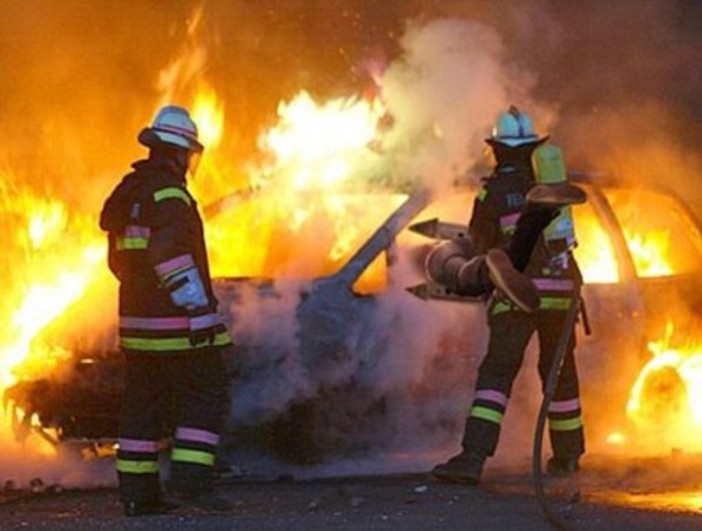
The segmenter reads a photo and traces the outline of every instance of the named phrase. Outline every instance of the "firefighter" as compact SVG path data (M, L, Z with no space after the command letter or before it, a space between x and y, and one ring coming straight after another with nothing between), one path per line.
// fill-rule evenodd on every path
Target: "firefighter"
M491 248L484 255L478 252L471 238L460 238L443 241L434 247L425 258L425 274L432 282L440 284L456 294L477 297L493 294L507 299L523 312L532 313L538 309L540 302L538 291L531 278L523 274L541 234L551 225L559 220L563 213L570 205L584 202L586 198L583 190L568 183L553 183L535 186L525 195L526 203L516 222L513 236L504 247Z
M220 429L226 415L228 403L223 348L231 344L229 333L217 314L217 302L212 289L201 218L195 201L186 187L186 174L194 174L203 146L199 141L197 128L186 109L168 105L158 111L151 126L141 131L137 140L149 149L148 158L135 163L104 204L99 226L108 233L108 265L119 281L119 339L125 362L124 390L116 465L121 499L126 516L163 513L182 505L217 510L230 510L229 502L215 495L213 484L213 467ZM168 496L163 494L160 485L159 452L163 441L172 436Z
M578 294L583 280L571 252L575 242L571 232L554 240L545 238L546 231L540 235L532 252L520 252L514 256L529 257L528 262L514 265L529 276L538 290L539 300L538 311L526 312L511 300L493 297L488 306L488 322L490 334L487 353L479 368L475 392L463 435L461 453L433 468L434 475L443 480L471 484L478 484L487 457L492 456L497 446L502 418L507 408L513 383L523 361L525 350L534 332L538 334L539 346L538 373L545 386L558 341L565 325L565 317L574 294ZM469 233L478 253L492 248L513 245L515 230L527 197L536 202L548 196L549 185L535 186L533 155L549 139L536 136L530 116L511 106L508 112L500 115L487 144L486 152L493 164L493 173L483 180L483 185L474 202L473 214L469 223ZM547 462L547 471L553 475L573 473L578 470L580 457L585 451L578 379L574 358L575 336L572 329L558 384L549 411L549 432L553 455ZM573 203L584 202L584 196Z

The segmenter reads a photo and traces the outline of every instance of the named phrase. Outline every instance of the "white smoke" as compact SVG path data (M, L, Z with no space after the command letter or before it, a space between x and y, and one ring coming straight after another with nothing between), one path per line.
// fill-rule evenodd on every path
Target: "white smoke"
M350 462L342 457L346 447L355 473L374 473L407 467L411 470L423 470L458 447L474 384L477 367L487 345L483 305L420 301L403 289L423 281L408 249L400 247L398 259L388 272L391 278L388 288L371 303L345 298L344 293L332 293L336 300L323 300L329 312L305 324L329 352L310 364L317 354L314 349L300 352L299 330L293 320L306 287L287 284L276 298L245 297L236 304L235 330L250 340L264 342L247 356L247 370L250 374L234 392L232 421L258 424L286 416L293 405L301 406L322 425L310 435L319 446L317 459L328 463L304 474L344 473ZM394 121L384 138L379 164L390 177L390 186L429 187L439 201L482 157L483 143L497 114L513 103L544 117L552 111L528 96L534 77L515 65L506 64L499 32L486 25L467 20L439 19L423 23L410 23L400 40L404 53L386 69L381 79L382 97ZM472 205L467 203L441 215L458 216L444 221L466 222ZM386 458L383 470L378 469L379 455L409 455L415 456L405 464ZM336 352L336 331L345 343L343 356ZM363 455L353 452L357 438ZM336 443L342 456L333 452ZM515 416L521 418L517 403ZM313 291L311 297L324 297Z
M395 120L395 126L386 137L385 145L392 154L392 162L399 165L399 170L421 178L426 185L436 190L445 190L482 159L483 141L489 134L496 116L513 104L543 119L550 117L550 111L529 95L534 83L534 76L516 65L511 65L505 60L503 43L496 28L470 20L450 19L436 19L425 23L410 23L400 41L403 51L399 59L390 65L382 78L383 98Z

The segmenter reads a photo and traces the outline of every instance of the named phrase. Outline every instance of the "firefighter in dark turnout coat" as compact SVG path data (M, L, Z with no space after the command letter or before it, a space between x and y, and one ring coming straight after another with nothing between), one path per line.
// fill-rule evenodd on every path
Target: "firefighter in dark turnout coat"
M564 242L557 249L547 244L543 234L531 253L516 255L530 257L529 261L514 266L530 276L539 292L539 309L532 313L525 312L509 300L493 297L488 307L489 341L487 354L480 366L473 402L467 419L462 443L463 451L446 462L435 467L433 473L443 480L473 484L478 483L486 458L493 455L498 442L501 422L507 407L513 384L522 363L526 347L534 331L538 333L539 349L538 368L542 383L546 382L568 309L574 293L578 294L583 281L572 254L572 241ZM495 160L494 172L485 181L475 200L468 231L479 253L492 248L509 246L530 189L536 191L532 162L533 151L547 140L534 134L530 118L513 107L508 112L500 116L492 137L486 140ZM575 335L572 331L557 388L549 410L549 433L554 456L548 461L548 471L553 474L575 472L578 467L578 459L585 452L578 380L574 358Z
M125 358L125 386L116 464L122 503L128 516L163 512L174 507L164 501L160 488L158 456L162 440L173 435L169 488L177 499L189 501L215 500L211 478L220 428L227 411L227 396L222 348L232 343L217 313L217 302L212 290L202 223L195 201L186 187L186 173L204 147L198 142L196 126L185 109L168 105L159 111L152 126L140 132L139 141L150 149L148 159L136 162L107 200L101 213L100 227L109 233L108 265L119 281L119 342ZM174 434L164 431L169 423L176 425Z

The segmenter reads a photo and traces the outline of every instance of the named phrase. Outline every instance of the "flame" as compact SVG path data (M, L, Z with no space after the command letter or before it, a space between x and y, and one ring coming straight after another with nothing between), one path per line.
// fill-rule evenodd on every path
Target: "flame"
M624 234L636 268L637 272L640 277L647 277L670 276L676 272L671 262L669 247L669 242L670 230L654 230L645 234L635 233L625 229Z
M664 277L698 271L702 265L700 258L702 254L702 236L699 229L686 211L671 197L659 192L638 189L606 188L604 192L618 225L608 229L603 223L603 215L597 211L592 203L576 207L573 211L578 238L581 245L574 251L586 283L616 283L620 281L619 259L630 260L637 278ZM612 233L621 229L629 256L623 252L620 256L616 251ZM641 212L647 213L642 217Z
M189 184L204 213L212 276L293 277L309 278L334 273L406 197L402 194L370 195L366 193L380 145L378 122L385 112L378 99L350 97L318 102L305 91L278 105L278 122L260 136L261 162L243 167L239 150L226 135L226 107L214 87L204 78L207 50L196 42L201 26L201 11L191 20L182 52L157 74L158 100L143 105L155 111L166 104L182 105L190 110L205 148L196 176ZM80 189L72 201L62 199L36 176L0 172L0 225L5 235L3 293L0 303L0 393L20 380L47 376L59 362L77 355L74 336L112 335L116 317L116 295L96 301L89 298L104 285L117 286L107 268L105 235L98 228L95 210L101 205L97 196L88 198L91 210L86 211ZM362 293L379 290L385 283L385 262L378 257L353 288ZM0 440L12 440L10 413L6 410L0 430ZM104 184L105 195L127 168L112 168L110 185ZM33 455L47 451L47 447L28 442ZM83 182L90 182L95 175L81 175ZM60 189L70 197L70 185Z
M316 103L307 92L303 91L290 102L281 102L278 108L279 123L261 137L259 144L264 151L274 154L275 162L270 171L284 169L289 180L288 185L295 191L313 188L332 189L351 176L354 157L363 156L362 151L375 139L379 120L383 114L381 105L372 101L354 98L340 98L321 104Z
M318 104L305 92L279 107L279 123L261 136L261 145L269 156L267 163L250 171L249 182L266 182L269 187L254 195L249 187L242 196L247 204L234 208L234 220L222 214L207 223L206 230L213 235L210 247L214 275L241 276L279 276L287 274L307 277L334 272L404 198L400 193L383 202L361 195L345 194L341 187L356 177L360 162L373 155L368 145L377 137L376 127L381 110L376 102L351 98ZM11 188L12 176L4 176L0 183L3 232L14 237L6 270L11 272L11 295L3 297L2 310L5 326L0 336L0 391L22 378L47 372L57 360L71 353L38 340L42 332L64 314L70 306L83 297L92 284L106 276L105 240L93 216L82 214L55 198L40 195L31 190ZM225 177L232 169L216 165L222 141L225 119L224 107L213 88L202 81L189 106L210 159L203 167L203 178L192 184L207 189L209 196L220 197L231 192ZM202 59L202 51L194 47L191 56L177 60L159 76L165 94L176 94L183 76L191 76ZM381 262L372 265L365 286L378 286L384 270Z
M640 372L631 390L626 409L627 415L642 432L647 432L663 446L662 451L668 451L671 447L698 450L702 447L702 366L702 344L689 342L686 346L674 347L670 344L674 329L673 321L667 321L665 335L662 339L650 342L647 347L653 356ZM665 430L661 430L661 426L665 426Z
M591 204L585 204L573 209L574 221L579 242L583 242L573 251L586 283L616 283L620 280L618 268L618 263L611 239L595 212Z
M192 116L198 127L199 140L206 147L208 151L216 149L219 145L221 141L224 127L224 108L223 103L219 100L215 91L207 85L205 85L197 92L192 109Z
M19 378L14 369L23 364L23 375L33 370L29 361L30 353L42 350L40 345L33 346L32 342L38 334L84 294L88 283L99 274L95 267L105 260L104 239L99 235L92 219L70 213L66 205L55 199L38 197L28 190L9 190L6 184L0 207L3 233L10 235L8 263L8 297L3 300L2 311L5 326L0 333L0 392ZM40 356L32 356L34 366L40 367L52 364L52 354L42 361Z
M405 197L400 194L389 196L386 201L363 194L349 193L366 173L365 168L376 155L372 144L377 140L379 120L384 111L378 102L355 98L340 98L319 104L304 90L288 102L281 102L278 108L279 122L260 136L259 146L266 156L265 162L249 171L248 180L252 185L231 195L231 204L206 224L213 272L216 276L311 277L334 273ZM360 291L378 290L383 282L384 265L379 261L370 267L356 288Z
M606 442L611 445L618 446L623 446L626 442L626 437L621 431L616 431L609 434L606 438Z

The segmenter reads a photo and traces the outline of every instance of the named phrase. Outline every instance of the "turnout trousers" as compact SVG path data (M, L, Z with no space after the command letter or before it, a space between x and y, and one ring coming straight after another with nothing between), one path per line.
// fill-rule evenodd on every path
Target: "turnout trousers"
M124 395L122 407L116 466L118 474L121 502L154 503L161 498L159 456L166 438L173 437L170 458L170 486L175 490L196 494L210 491L213 487L213 466L220 433L228 411L228 394L225 368L221 348L197 349L181 355L170 356L147 353L125 353Z
M566 309L542 309L532 314L509 309L501 312L495 310L502 302L492 304L489 320L490 334L487 354L480 366L474 397L466 424L462 443L464 450L486 456L492 456L497 446L503 417L507 408L514 380L522 364L527 345L535 330L538 335L539 349L538 370L543 389L546 383L567 313ZM585 452L582 416L579 394L579 385L574 356L575 340L575 329L571 333L559 380L548 413L550 440L554 456L561 458L577 458Z

